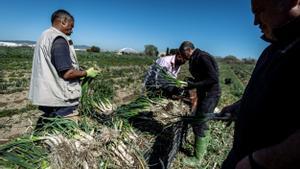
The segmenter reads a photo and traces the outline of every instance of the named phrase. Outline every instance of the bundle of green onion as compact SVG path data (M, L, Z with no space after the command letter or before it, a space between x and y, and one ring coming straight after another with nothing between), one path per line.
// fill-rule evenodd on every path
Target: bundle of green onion
M169 87L169 86L181 88L187 86L187 82L182 81L177 79L170 73L164 68L160 66L161 65L154 63L156 64L151 65L150 69L149 70L146 75L144 84L145 84L146 87L165 88Z
M30 136L26 137L18 138L10 142L0 146L0 169L1 167L8 168L19 168L21 167L27 169L36 169L40 168L45 169L49 167L49 163L47 159L48 154L46 149L39 145L37 143L45 138L40 137Z
M129 118L139 114L140 112L148 110L150 108L151 104L152 102L154 102L145 96L140 96L142 97L138 97L137 99L130 103L129 104L120 106L116 111L116 115L124 119L129 119Z
M77 132L79 128L78 124L75 121L61 117L57 116L59 117L48 118L44 117L43 118L44 123L41 128L37 129L34 132L35 135L39 135L43 136L48 135L56 135L61 134L69 138L73 137Z
M97 118L102 116L109 115L113 112L113 108L114 108L110 101L113 95L113 91L112 86L109 86L103 82L103 78L102 80L101 78L102 77L94 79L90 78L85 78L82 85L81 109L82 114L88 116Z

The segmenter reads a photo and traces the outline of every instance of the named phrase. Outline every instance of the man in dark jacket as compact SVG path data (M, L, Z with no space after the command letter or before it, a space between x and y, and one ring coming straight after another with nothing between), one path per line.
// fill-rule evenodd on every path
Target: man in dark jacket
M208 143L209 136L208 127L205 123L201 122L206 113L212 113L217 105L220 97L221 93L219 82L219 77L218 66L214 58L210 54L199 49L194 47L193 43L188 41L184 41L181 45L179 49L181 54L186 57L187 60L189 60L189 70L193 78L188 79L188 89L197 89L197 99L198 101L195 112L195 120L192 124L195 136L194 151L194 157L185 159L184 161L187 165L194 166L199 164L199 160L201 160L205 154Z
M233 146L227 158L223 164L222 169L300 169L300 133L299 110L296 106L300 103L297 98L300 94L299 83L300 31L300 0L252 0L252 9L255 16L255 25L259 25L263 33L263 39L272 44L264 50L260 57L254 70L252 76L240 101L230 106L224 108L221 113L229 115L235 114L236 118L234 139Z

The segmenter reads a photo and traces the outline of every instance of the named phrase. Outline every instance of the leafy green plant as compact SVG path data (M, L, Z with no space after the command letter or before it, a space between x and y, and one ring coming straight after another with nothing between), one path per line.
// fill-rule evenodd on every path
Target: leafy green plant
M28 136L24 137L18 138L10 142L0 146L0 166L2 166L8 168L18 168L20 167L28 169L36 169L40 168L44 169L48 167L49 166L47 158L47 150L40 145L38 145L39 140L40 141L44 139L42 137Z

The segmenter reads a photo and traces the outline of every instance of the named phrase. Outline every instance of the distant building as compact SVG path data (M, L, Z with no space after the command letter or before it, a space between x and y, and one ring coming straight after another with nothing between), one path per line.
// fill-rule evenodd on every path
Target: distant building
M35 46L35 44L22 43L10 42L4 42L0 41L0 46L11 47L25 47L23 46L27 47L31 47L34 48Z
M159 52L159 57L163 57L166 56L166 52Z
M86 51L88 49L76 48L75 47L75 51Z
M136 54L139 52L137 50L130 48L123 48L119 50L118 50L117 54L119 55L128 54Z
M10 40L12 41L4 40L0 40L0 46L9 47L29 47L34 48L36 46L36 42L35 41L21 40ZM83 45L74 45L75 50L78 51L84 51L88 48L90 48L89 46Z

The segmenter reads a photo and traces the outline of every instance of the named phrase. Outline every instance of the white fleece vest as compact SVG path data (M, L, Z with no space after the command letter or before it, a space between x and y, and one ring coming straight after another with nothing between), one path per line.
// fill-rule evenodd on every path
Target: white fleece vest
M79 104L79 99L81 95L81 87L79 83L79 79L77 80L66 81L58 75L58 73L54 66L51 62L51 51L53 42L58 36L65 38L69 45L70 55L72 61L72 65L74 69L79 69L79 66L76 55L73 45L69 44L69 38L64 34L55 28L52 27L43 32L35 47L32 68L31 82L30 85L29 98L34 105L45 106L57 107L72 106Z

